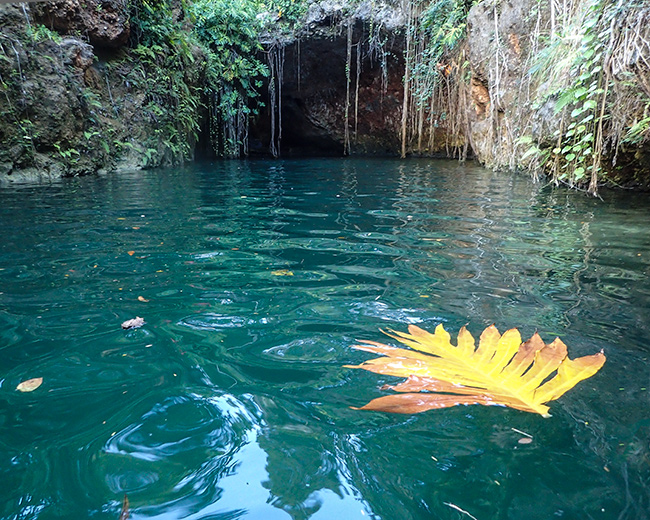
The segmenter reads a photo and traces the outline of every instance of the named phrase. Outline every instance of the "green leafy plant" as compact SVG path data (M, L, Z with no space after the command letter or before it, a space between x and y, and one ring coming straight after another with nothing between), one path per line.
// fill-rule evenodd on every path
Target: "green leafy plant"
M50 29L46 26L42 24L34 24L27 27L27 33L28 37L32 39L33 42L40 42L46 40L50 40L58 44L63 40L60 34Z
M53 145L60 159L67 165L72 165L78 162L81 155L79 151L75 148L70 147L66 148L62 147L61 143L54 143Z
M231 157L247 153L246 139L250 115L255 114L259 103L259 78L268 75L268 69L255 55L263 50L258 38L262 27L261 22L257 17L258 11L252 2L245 0L228 1L224 0L209 1L199 0L191 6L189 12L197 39L206 46L206 91L208 96L212 122L211 127L215 152L221 156Z
M133 31L134 47L131 52L131 69L127 76L129 81L136 87L145 93L144 115L155 128L154 133L164 148L160 152L160 157L168 157L170 162L180 162L190 159L193 145L198 139L202 90L194 73L194 58L192 50L197 44L191 32L175 21L175 8L171 0L139 0L132 5L131 12ZM158 164L147 158L148 165L154 166Z
M602 41L598 37L597 27L600 3L595 1L590 7L585 15L586 19L580 23L581 37L569 69L570 77L574 78L571 84L560 91L555 104L555 112L563 119L560 127L555 133L557 142L552 151L553 162L551 168L551 173L555 179L567 182L571 185L582 184L587 176L596 179L601 169L596 144L598 133L598 124L602 122L599 113L601 97L606 92L602 85L606 79L603 74L602 62L604 49Z
M546 110L550 103L553 107L558 123L553 135L553 144L541 143L524 144L527 148L519 161L526 166L530 157L538 157L537 166L550 174L553 180L577 187L586 187L589 193L596 195L599 182L609 179L614 169L621 146L642 146L650 137L650 119L647 112L650 105L650 91L637 65L640 56L650 51L646 30L647 12L641 4L634 2L625 3L608 0L580 0L570 10L567 6L555 12L555 20L546 36L537 35L534 47L540 48L532 57L530 75L538 84L537 94L533 97L531 107L535 111ZM541 154L525 155L535 147Z

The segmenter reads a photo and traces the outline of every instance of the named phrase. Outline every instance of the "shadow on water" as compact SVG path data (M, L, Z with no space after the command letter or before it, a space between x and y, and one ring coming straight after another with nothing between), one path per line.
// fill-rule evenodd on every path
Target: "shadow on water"
M19 185L0 189L0 354L2 361L0 404L0 519L118 518L123 494L128 493L133 519L459 519L471 515L478 519L648 519L650 507L650 418L648 412L650 317L650 233L646 224L650 203L640 194L611 192L598 202L561 189L532 185L526 178L447 161L329 160L227 162L176 169L67 180L47 186ZM360 339L383 340L379 328L404 329L408 323L431 329L439 322L453 333L466 323L475 335L492 322L501 330L517 326L526 338L536 330L548 341L561 335L574 358L604 349L609 359L601 372L551 404L551 419L502 408L472 406L407 416L350 410L385 393L380 387L394 378L343 368L369 357L348 347ZM20 380L43 376L43 386L28 395L14 391ZM139 315L147 321L141 329L122 331L119 323ZM534 442L520 445L517 429L530 434Z

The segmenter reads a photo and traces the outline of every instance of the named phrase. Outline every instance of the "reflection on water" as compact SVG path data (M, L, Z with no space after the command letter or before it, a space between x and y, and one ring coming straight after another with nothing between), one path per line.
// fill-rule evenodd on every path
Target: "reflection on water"
M479 519L648 519L650 508L650 416L648 412L650 320L650 258L649 203L644 195L607 193L601 202L567 191L531 185L527 179L445 161L311 160L291 161L228 162L189 168L67 180L47 186L23 185L0 189L0 355L2 360L0 420L0 519L118 518L123 494L128 494L134 519L391 519L465 518L460 508ZM502 330L517 325L526 337L536 330L548 341L561 334L574 358L604 349L609 359L602 371L551 405L551 420L502 408L473 406L404 417L349 409L386 393L380 387L394 379L342 368L368 358L348 347L359 339L383 340L379 328L433 327L439 322L454 332L467 323L475 335L492 322ZM29 395L14 391L20 380L43 376L43 386ZM139 315L147 321L141 329L122 331L120 323ZM521 445L517 429L534 436L532 444Z

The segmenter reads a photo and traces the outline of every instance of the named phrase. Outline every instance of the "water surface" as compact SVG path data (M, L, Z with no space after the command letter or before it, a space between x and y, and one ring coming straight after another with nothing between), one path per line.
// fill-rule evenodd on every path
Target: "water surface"
M648 519L650 507L650 369L650 202L645 194L605 193L601 201L561 189L532 184L528 178L445 161L407 161L359 159L231 162L67 180L48 185L15 185L0 188L0 519L118 518L124 493L129 497L132 519L462 519L469 513L478 519ZM547 342L560 335L575 357L604 350L609 359L601 372L551 404L551 419L499 407L459 407L411 416L351 410L387 392L380 387L396 379L342 367L371 357L348 348L359 339L384 341L380 328L404 330L409 323L432 329L440 322L453 334L465 323L475 336L493 322L501 331L517 326L526 338L537 330ZM18 382L43 376L43 385L31 394L14 391ZM141 329L123 331L119 324L138 315L147 321ZM521 445L518 430L533 436L532 444Z

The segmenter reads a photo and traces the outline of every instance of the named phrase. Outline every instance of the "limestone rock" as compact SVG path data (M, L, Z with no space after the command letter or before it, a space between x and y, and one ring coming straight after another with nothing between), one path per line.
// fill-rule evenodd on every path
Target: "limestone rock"
M60 0L62 1L35 3L32 7L36 20L53 29L63 34L71 34L77 32L87 36L93 46L108 48L118 48L127 43L130 32L127 4L126 0Z

